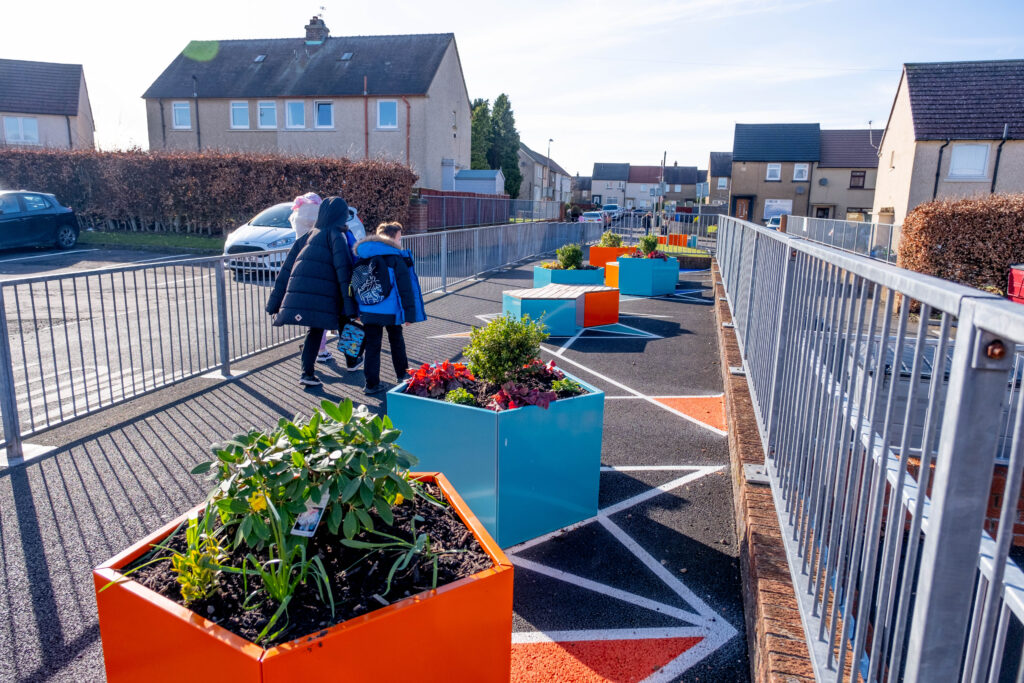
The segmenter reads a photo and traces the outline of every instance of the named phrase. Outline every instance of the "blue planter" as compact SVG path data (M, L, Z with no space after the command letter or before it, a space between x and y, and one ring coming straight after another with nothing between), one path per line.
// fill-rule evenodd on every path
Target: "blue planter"
M576 299L521 299L506 292L503 295L503 304L502 313L517 319L527 314L534 321L542 321L546 327L547 332L554 337L573 336L578 329L577 322Z
M548 269L535 265L533 273L533 287L537 288L552 284L581 285L604 285L604 268L585 270L564 270Z
M676 288L679 272L679 262L672 257L667 260L619 257L617 261L619 267L618 286L622 295L657 296L673 293Z
M404 394L405 383L387 392L387 414L402 433L398 443L419 459L417 471L439 471L445 474L500 546L506 548L597 514L601 453L604 393L581 381L591 393L552 402L547 410L533 406L498 412Z

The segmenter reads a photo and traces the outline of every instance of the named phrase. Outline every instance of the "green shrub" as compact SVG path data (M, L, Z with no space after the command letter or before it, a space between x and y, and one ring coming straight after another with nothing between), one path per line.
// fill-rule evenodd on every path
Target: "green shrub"
M452 390L447 393L445 397L446 402L462 405L476 405L476 398L468 391L464 388L460 387Z
M549 337L541 322L533 322L528 315L518 319L508 315L501 315L483 328L474 328L471 332L470 343L463 350L471 370L478 378L496 384L512 379L522 367L540 357L540 344Z
M583 254L582 247L577 244L567 244L557 249L556 254L562 269L569 270L581 269L583 265Z
M655 251L658 249L658 237L655 235L645 235L639 239L638 249L645 255Z
M552 384L552 392L560 393L582 394L584 390L581 384L570 378L562 378L564 379L555 380Z
M622 247L622 240L621 236L611 231L605 231L602 235L598 245L602 247Z

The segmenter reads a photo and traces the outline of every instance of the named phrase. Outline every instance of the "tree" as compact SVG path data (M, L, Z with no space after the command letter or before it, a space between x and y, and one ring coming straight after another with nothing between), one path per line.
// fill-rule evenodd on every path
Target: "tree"
M478 98L473 101L472 110L471 143L471 169L490 169L491 167L488 161L488 153L492 145L493 139L491 113L488 100Z
M515 126L514 114L511 108L508 96L503 93L496 98L491 116L492 144L486 159L492 168L501 168L505 178L505 191L511 197L517 197L523 177L519 169L518 154L520 146L520 138Z

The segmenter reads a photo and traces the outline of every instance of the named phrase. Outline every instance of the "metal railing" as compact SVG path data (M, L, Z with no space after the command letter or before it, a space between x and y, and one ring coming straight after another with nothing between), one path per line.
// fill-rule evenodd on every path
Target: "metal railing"
M1018 399L1022 356L1014 351L1024 342L1024 309L988 294L730 218L720 220L719 264L766 453L766 464L816 676L820 680L994 681L1024 677L1021 634L1024 630L1024 574L1011 557L1024 465L1024 402ZM993 465L998 453L1008 456L1008 466ZM989 506L1000 509L998 521L987 519Z
M625 244L634 244L645 234L670 235L685 235L696 239L686 241L692 247L712 254L716 252L719 215L715 214L692 215L688 214L671 214L668 220L651 215L646 212L640 213L626 212L622 217L614 220L604 230L613 232L622 236Z
M6 448L8 465L23 460L22 438L178 382L208 373L230 376L232 363L300 337L306 330L292 326L274 327L264 307L286 249L271 252L245 253L0 281L0 414L3 429L0 448ZM586 244L600 238L599 226L571 223L524 223L403 237L404 246L414 253L423 292L446 291L449 285L553 250L569 242Z
M892 263L896 262L902 226L897 224L877 223L793 216L788 216L786 230L788 234L832 246L836 248Z
M521 199L495 198L472 196L457 196L424 194L420 197L427 202L427 228L431 230L458 227L480 226L535 221L555 221L559 219L562 203L555 201L538 201Z

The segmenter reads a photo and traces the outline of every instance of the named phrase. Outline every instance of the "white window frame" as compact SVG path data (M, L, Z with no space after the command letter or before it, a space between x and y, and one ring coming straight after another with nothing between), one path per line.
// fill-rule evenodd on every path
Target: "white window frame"
M543 167L537 163L535 166L535 178L540 181L543 177Z
M648 186L645 184L641 184L640 187L640 191L643 192L648 192Z
M376 107L377 115L377 130L398 130L398 101L389 99L379 99ZM384 126L381 122L381 106L384 104L390 104L394 105L395 111L395 122L393 126Z
M287 129L298 130L306 128L305 121L305 101L301 100L287 100L285 103L285 121ZM302 118L301 122L297 124L292 120L291 111L291 105L298 104L302 106Z
M176 130L191 130L191 115L192 111L190 102L186 101L176 101L171 103L172 123L172 128ZM184 111L187 115L187 125L178 125L177 114L178 111Z
M781 163L767 163L766 170L765 181L772 182L776 182L781 181ZM773 178L773 170L775 172Z
M25 145L41 145L39 137L38 121L36 117L24 116L4 116L3 119L5 140L8 144ZM35 125L35 132L34 139L28 139L25 134L25 121L32 121ZM9 132L8 123L16 123L17 131L16 137L10 137Z
M795 163L793 169L793 182L809 182L809 163ZM803 170L803 177L798 177L798 171Z
M266 130L277 129L277 109L275 101L259 101L257 104L257 124L258 128ZM273 114L273 123L270 125L264 125L262 119L262 114L265 109L269 109Z
M674 192L679 193L683 192L682 191L682 185L680 184L675 184L674 187Z
M231 129L236 130L246 130L250 128L250 118L249 105L248 101L231 101L229 107L229 124ZM236 125L235 118L236 109L245 113L245 125Z
M318 129L333 129L335 121L334 116L334 102L329 100L318 100L313 102L313 119L314 127ZM321 125L319 121L319 113L318 109L320 105L328 105L330 109L330 120L329 125Z
M988 170L991 147L988 143L953 143L951 151L947 179L954 181L972 180L981 181L988 180ZM982 163L982 168L980 173L973 173L955 172L954 165L957 149L962 151L967 148L984 149L984 159Z
M718 177L717 188L719 190L724 190L728 188L728 179L725 177Z

